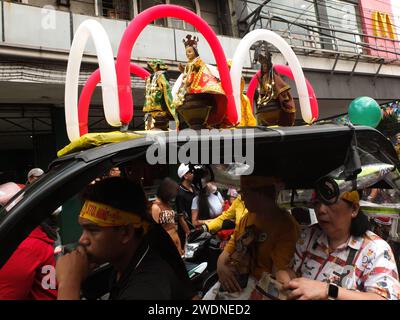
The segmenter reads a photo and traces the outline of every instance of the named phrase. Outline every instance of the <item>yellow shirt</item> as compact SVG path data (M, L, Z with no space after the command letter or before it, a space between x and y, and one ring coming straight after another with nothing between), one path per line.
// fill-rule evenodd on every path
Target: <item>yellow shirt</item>
M295 246L300 234L300 227L294 218L286 211L283 211L268 221L256 219L255 213L248 212L242 217L237 225L234 233L224 250L230 254L231 258L231 262L236 264L240 273L247 268L249 273L259 280L263 272L271 273L275 270L287 268L294 255ZM254 246L246 248L248 250L243 250L243 245L250 237L245 235L250 230L256 230L254 233L257 240L253 242Z
M207 223L208 230L212 233L214 233L221 229L224 220L228 220L227 219L235 221L235 225L237 225L242 217L242 216L248 212L244 205L244 203L241 199L241 196L238 196L233 202L229 209L223 212L221 215Z

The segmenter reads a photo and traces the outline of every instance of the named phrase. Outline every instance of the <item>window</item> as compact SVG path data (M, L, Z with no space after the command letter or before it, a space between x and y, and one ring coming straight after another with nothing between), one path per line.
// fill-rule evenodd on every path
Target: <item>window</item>
M224 13L221 7L221 1L217 0L204 0L200 2L201 16L217 34L221 34L222 32L221 23L224 18Z
M101 1L102 9L102 16L114 19L121 19L130 20L131 16L131 11L132 1L130 0L103 0Z
M139 12L141 12L151 7L156 5L165 4L165 1L161 0L140 0L139 3ZM153 22L154 25L163 26L167 26L166 20L164 17L163 19L159 19Z
M70 5L70 0L57 0L57 4L60 5L69 7Z
M338 51L346 51L362 53L362 48L358 46L354 43L361 42L361 37L356 33L361 33L361 29L357 15L358 9L357 5L341 0L326 0L326 7L329 26L333 31L333 36L337 39L334 39L334 45Z
M176 19L174 18L170 18L170 23L171 23L170 27L178 29L188 30L189 31L195 31L195 28L190 24L182 20ZM170 0L170 4L179 5L196 13L196 7L195 9L194 1L188 0Z
M317 34L313 32L313 27L318 25L317 24L315 3L309 0L272 0L263 7L260 14L261 18L256 20L253 26L250 26L250 31L254 29L268 28L276 32L286 38L290 38L290 44L300 46L315 46L315 42ZM255 11L263 1L261 0L247 1L247 15ZM247 20L248 24L253 19L251 18ZM241 18L245 17L243 13Z

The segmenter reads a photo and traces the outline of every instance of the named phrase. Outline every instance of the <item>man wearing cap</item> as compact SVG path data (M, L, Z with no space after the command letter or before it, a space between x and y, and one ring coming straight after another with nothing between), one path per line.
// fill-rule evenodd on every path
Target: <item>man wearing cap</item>
M44 173L44 171L42 169L38 168L33 168L28 172L27 179L27 184L31 184L33 183L41 177Z
M179 224L178 225L178 232L182 245L184 245L186 241L186 236L189 234L190 230L189 224L192 228L191 221L191 210L193 199L196 195L195 188L192 183L193 181L193 173L187 164L181 164L178 169L177 173L179 178L181 181L176 199L176 204Z
M255 282L260 279L264 272L272 274L277 270L288 266L293 255L295 246L299 233L299 226L287 211L283 210L277 206L276 197L279 187L279 181L268 177L252 176L241 176L241 183L242 196L248 212L243 215L237 224L233 235L218 260L217 271L222 288L230 293L239 292L248 287L255 287ZM245 299L250 297L241 297Z
M391 299L396 300L400 298L400 287L395 259L388 243L369 230L368 218L360 211L359 196L358 191L347 191L342 193L330 203L322 197L317 197L313 200L318 223L304 230L297 244L295 253L291 268L278 272L284 284L284 288L289 291L288 299L312 300L335 299L342 300Z

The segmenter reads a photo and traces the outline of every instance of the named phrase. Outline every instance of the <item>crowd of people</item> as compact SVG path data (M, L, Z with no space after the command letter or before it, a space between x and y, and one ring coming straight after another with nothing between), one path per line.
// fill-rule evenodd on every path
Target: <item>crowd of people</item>
M61 256L55 255L55 248L60 245L58 230L54 221L61 208L34 230L20 245L0 271L0 299L82 299L81 287L92 270L106 263L112 267L109 282L109 299L197 299L201 297L193 289L183 259L186 238L195 230L215 234L227 225L233 230L218 259L217 266L218 282L204 295L203 299L270 299L274 297L264 285L267 276L282 299L400 299L400 286L397 266L398 258L389 244L392 221L383 217L369 219L360 209L360 199L375 200L381 191L369 190L364 197L357 191L344 191L335 203L328 203L314 194L312 201L318 223L301 228L293 213L278 206L277 198L284 185L277 177L241 176L240 187L219 190L214 181L202 181L199 185L194 185L195 173L191 166L182 163L177 170L178 182L166 176L159 185L154 200L150 202L140 183L126 178L119 168L115 167L86 187L81 196L83 204L79 216L79 223L83 230L76 249ZM45 266L55 267L57 286L44 288L43 283ZM26 184L33 184L45 173L40 168L29 170ZM13 195L26 185L18 185L12 187L1 185L0 196L7 188Z

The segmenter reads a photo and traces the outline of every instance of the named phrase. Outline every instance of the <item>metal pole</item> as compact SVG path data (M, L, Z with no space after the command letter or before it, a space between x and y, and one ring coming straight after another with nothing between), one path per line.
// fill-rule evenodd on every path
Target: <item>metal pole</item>
M98 17L99 15L98 0L95 0L95 16Z

